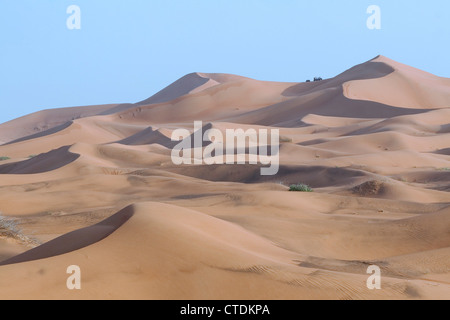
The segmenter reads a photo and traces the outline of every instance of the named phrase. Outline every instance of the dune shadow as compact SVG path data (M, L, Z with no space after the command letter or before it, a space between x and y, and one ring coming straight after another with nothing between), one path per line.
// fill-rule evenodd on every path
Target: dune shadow
M72 153L69 150L70 146L65 146L58 149L37 156L30 159L18 162L6 164L0 166L0 174L16 174L18 175L35 174L47 172L55 170L65 166L73 162L78 159L80 155Z

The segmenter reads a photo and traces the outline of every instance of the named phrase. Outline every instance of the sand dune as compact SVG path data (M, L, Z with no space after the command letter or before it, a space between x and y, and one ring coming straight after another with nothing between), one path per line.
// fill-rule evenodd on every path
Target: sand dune
M450 81L399 63L379 55L330 79L306 83L281 83L256 80L228 74L190 73L142 102L45 110L0 125L0 184L0 299L353 299L450 299L450 151ZM184 127L194 136L194 121L202 121L202 131L213 129L225 134L227 129L280 129L279 170L275 176L261 176L262 164L220 165L175 165L171 158L171 150L178 142L171 140L173 130ZM76 264L82 269L82 289L71 291L66 288L67 268ZM382 269L382 290L369 290L366 285L368 266L374 264ZM314 192L288 192L289 186L298 183L309 184Z
M350 275L344 272L321 271L304 263L301 255L279 248L272 243L232 223L194 211L156 203L142 203L125 209L100 224L68 234L6 262L11 264L2 267L2 287L12 287L7 296L2 292L2 298L23 297L26 290L25 298L39 294L44 298L97 298L100 291L110 298L140 298L145 297L150 299L185 298L203 299L208 298L275 298L310 297L343 298L353 294L362 298L382 298L376 292L372 293L360 289L357 282L362 280L362 275ZM404 294L412 296L431 291L430 281L410 281L387 276L385 295L391 298L402 298ZM54 287L55 283L65 280L57 271L65 269L68 264L76 262L86 272L82 290L86 293L69 291L61 286ZM340 283L339 291L327 290ZM117 229L109 236L104 238L112 229ZM56 255L60 250L65 250L64 254ZM439 285L439 290L444 290L445 285ZM141 252L134 256L133 251Z
M381 56L372 61L385 63L392 67L395 71L383 78L375 80L371 79L363 80L351 81L344 84L344 90L346 97L353 99L378 102L384 104L400 107L423 109L429 109L448 108L450 101L450 80L445 78L441 78L414 68L399 63L382 56Z
M97 106L92 106L68 108L61 108L44 110L4 123L0 125L0 143L7 143L24 137L42 132L63 125L68 122L76 119L88 117L104 113L111 109L116 107L116 105L99 105Z

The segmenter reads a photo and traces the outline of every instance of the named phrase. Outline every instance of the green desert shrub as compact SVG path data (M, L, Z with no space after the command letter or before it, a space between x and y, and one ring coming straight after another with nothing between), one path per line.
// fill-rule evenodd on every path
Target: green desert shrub
M0 158L0 162L1 161L9 160L10 158L5 156L1 156Z
M294 184L296 185L291 185L289 191L302 192L313 192L313 189L309 186L305 184Z
M293 140L291 138L284 136L280 136L280 143L292 143Z

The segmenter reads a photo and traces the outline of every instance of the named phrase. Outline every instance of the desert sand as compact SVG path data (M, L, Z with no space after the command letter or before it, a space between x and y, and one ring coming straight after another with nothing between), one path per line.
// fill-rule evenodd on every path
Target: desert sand
M450 299L450 79L442 78L379 56L331 78L316 82L288 83L260 81L234 75L197 73L187 75L142 102L45 110L0 125L0 165L0 299L404 299ZM176 129L185 128L193 132L193 121L202 121L205 126L222 131L238 128L279 129L281 137L279 173L273 176L260 176L260 165L173 165L171 133ZM366 284L369 265L378 265L382 273L382 290L370 290ZM81 270L81 290L68 290L66 267L77 264ZM289 186L298 183L310 185L315 192L289 192Z

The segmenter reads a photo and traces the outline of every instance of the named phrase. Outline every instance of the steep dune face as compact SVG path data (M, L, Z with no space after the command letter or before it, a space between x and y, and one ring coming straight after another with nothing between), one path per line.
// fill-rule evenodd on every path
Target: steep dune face
M45 172L52 171L65 166L74 161L78 158L78 155L68 152L69 147L62 147L58 149L53 151L52 151L47 154L42 154L28 160L23 161L0 166L0 174L33 174Z
M450 245L450 126L449 81L380 56L348 70L333 78L311 83L277 83L224 74L193 73L185 76L144 101L136 103L44 111L0 125L0 170L0 242L0 298L177 299L450 299L450 263L448 258ZM171 140L174 129L187 129L193 141L198 133L193 121L202 121L201 134L210 129L225 135L228 129L280 130L279 169L275 176L261 176L262 164L220 165L175 165L170 155L177 142ZM366 287L367 267L374 264L382 268L383 290L373 291ZM71 291L65 287L69 265L79 265L82 271L82 291ZM288 192L289 186L298 183L308 184L314 192L306 193ZM202 141L202 153L211 143Z
M151 127L143 130L129 137L118 142L125 145L145 145L158 144L170 148L172 148L177 144L171 140L171 132L167 132L165 135L160 129L154 129Z
M420 109L433 109L446 108L450 107L450 80L445 78L441 78L417 69L402 64L381 56L372 61L383 63L392 67L394 71L382 79L375 80L373 79L350 81L344 84L344 93L349 99L371 101L403 108Z
M25 158L31 155L37 155L48 152L52 150L77 143L83 143L100 144L118 141L144 130L147 126L138 124L130 125L125 123L113 122L114 116L95 116L89 118L74 120L58 127L47 130L37 134L21 138L13 143L10 143L0 146L0 153L17 158Z
M8 122L0 124L0 144L6 143L46 131L65 124L70 121L77 119L98 115L116 107L116 105L100 105L96 106L92 106L65 108L51 109L37 112Z
M322 116L364 118L389 118L403 115L420 114L430 109L445 108L450 106L449 83L448 79L439 78L426 73L397 63L387 58L381 56L352 68L333 78L318 82L297 84L286 89L283 95L292 98L286 101L233 118L234 121L288 127L302 126L301 118L313 114ZM434 90L429 90L430 86Z
M146 100L137 103L137 105L147 105L167 102L189 94L199 92L223 83L240 81L246 78L240 76L225 74L192 73L181 78Z
M0 263L0 265L4 265L15 264L53 257L75 251L81 249L104 239L115 231L127 221L128 221L133 214L133 208L125 208L111 217L95 225L69 233L26 252Z
M168 102L162 103L143 105L139 107L127 110L118 114L120 119L146 121L152 123L169 123L190 122L196 120L210 121L213 120L224 120L230 116L237 115L265 106L271 105L288 99L280 94L292 84L290 83L278 83L257 81L252 79L242 78L242 79L230 81L218 84L190 94L182 96Z

